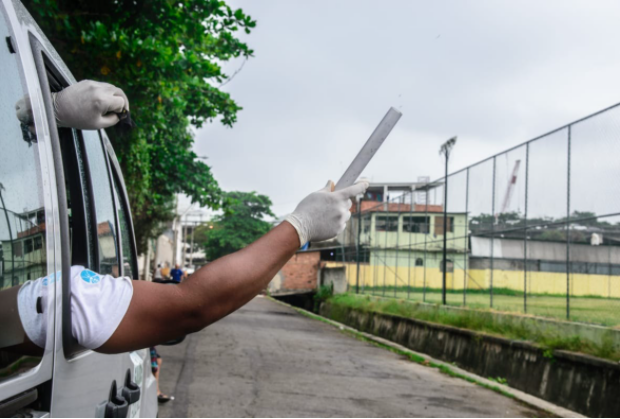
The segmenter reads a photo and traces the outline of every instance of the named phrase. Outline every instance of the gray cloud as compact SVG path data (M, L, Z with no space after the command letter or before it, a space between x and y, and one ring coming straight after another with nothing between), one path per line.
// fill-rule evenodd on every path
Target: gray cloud
M453 135L459 135L450 170L456 170L547 131L617 102L620 90L620 60L614 40L620 39L620 2L533 1L505 2L485 1L302 1L271 0L258 2L237 0L230 2L258 20L258 27L247 39L256 55L226 88L244 109L232 130L215 123L197 132L195 149L199 155L207 155L221 186L228 190L254 190L272 197L277 215L290 212L302 197L322 186L328 178L337 180L389 106L400 107L405 116L364 173L375 181L407 181L424 174L436 178L442 175L442 162L437 150L442 142ZM239 66L238 62L227 67L231 73Z

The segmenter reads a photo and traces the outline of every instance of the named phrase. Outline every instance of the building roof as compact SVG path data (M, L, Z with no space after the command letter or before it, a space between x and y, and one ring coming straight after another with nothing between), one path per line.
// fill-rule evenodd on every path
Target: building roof
M417 209L413 211L405 210L407 211L400 211L400 215L406 215L410 213L417 215L422 215L426 214L430 216L430 215L434 215L443 216L443 211L418 211ZM399 211L389 211L377 210L375 211L368 211L374 214L382 215L386 214L393 215L398 215ZM466 215L466 212L447 212L447 216L456 215ZM361 214L364 215L364 213Z
M570 262L605 263L620 264L620 246L595 246L584 244L577 244L571 243L570 248ZM527 245L527 256L528 260L538 260L564 262L566 261L566 242L536 241L528 240ZM511 239L495 238L492 244L494 258L511 259L523 260L525 256L525 252L524 241ZM491 258L491 238L485 237L471 236L471 257Z
M377 189L381 188L382 189L387 186L389 190L396 191L394 190L410 191L427 184L424 182L370 182L368 189Z

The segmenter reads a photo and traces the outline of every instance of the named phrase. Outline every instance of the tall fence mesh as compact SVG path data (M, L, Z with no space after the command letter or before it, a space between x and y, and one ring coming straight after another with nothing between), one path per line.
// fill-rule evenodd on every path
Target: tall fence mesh
M354 204L354 213L342 236L332 264L345 265L350 290L357 293L451 305L493 309L614 326L620 323L620 223L620 106L616 105L482 161L443 178L380 198L366 196ZM444 232L444 215L448 226Z

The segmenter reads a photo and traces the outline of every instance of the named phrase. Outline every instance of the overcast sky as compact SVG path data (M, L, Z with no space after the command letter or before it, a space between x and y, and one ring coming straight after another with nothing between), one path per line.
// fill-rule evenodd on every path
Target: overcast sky
M233 129L215 123L196 132L195 152L206 157L223 190L257 191L272 198L276 215L290 213L305 195L323 186L327 179L338 179L390 106L400 109L404 116L363 174L373 181L414 181L420 176L441 177L444 168L438 150L442 142L454 135L459 135L449 168L452 172L531 138L620 101L620 53L616 44L620 36L620 1L378 1L353 1L229 0L230 5L241 8L259 22L252 34L244 38L256 53L225 88L243 108ZM239 67L240 61L226 67L230 73ZM513 163L499 163L508 172Z

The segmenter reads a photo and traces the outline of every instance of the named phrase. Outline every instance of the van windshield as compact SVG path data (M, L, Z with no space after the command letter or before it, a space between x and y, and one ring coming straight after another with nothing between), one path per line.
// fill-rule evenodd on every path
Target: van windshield
M27 288L24 284L33 284L36 279L45 277L48 273L47 264L45 209L39 162L37 135L30 106L30 100L25 89L16 53L11 53L8 48L0 48L0 125L2 129L0 133L0 327L0 381L38 365L40 356L26 356L27 351L34 354L41 353L40 347L45 346L48 311L45 305L53 288L48 285L54 281L39 281L41 300L27 301L28 308L33 315L30 322L32 336L28 335L31 341L40 343L30 351L21 348L26 339L24 326L16 313L18 292L23 297ZM4 16L0 15L0 38L4 40L10 36Z

